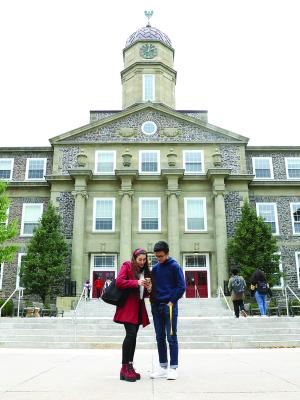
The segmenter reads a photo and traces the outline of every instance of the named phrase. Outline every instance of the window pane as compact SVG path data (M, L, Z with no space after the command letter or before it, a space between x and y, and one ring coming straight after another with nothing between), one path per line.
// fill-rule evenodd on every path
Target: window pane
M293 204L292 207L293 216L294 224L294 232L296 233L300 233L300 203L296 204Z
M105 200L97 200L96 205L96 212L95 229L98 230L112 230L113 226L113 204L112 200L108 199L107 200L103 199Z
M142 200L141 207L142 207L141 214L141 226L142 230L157 230L159 229L158 208L158 200L154 200L148 199L150 200Z
M37 223L24 223L23 234L28 234L32 235L34 233L34 229L37 228L38 228L39 224Z
M3 159L1 160L0 158L0 179L10 179L11 174L12 162L11 160Z
M275 206L272 204L259 204L259 216L260 216L266 220L264 221L271 225L271 227L272 233L276 233L276 223L275 210Z
M270 160L262 158L260 159L256 159L255 162L255 173L256 177L263 178L271 178Z
M204 255L191 255L185 257L186 267L206 267L206 256Z
M141 161L141 171L144 172L158 172L158 166L157 157L157 153L155 152L146 152L148 153L142 152L144 153L141 153L142 160Z
M204 228L204 218L203 201L198 199L194 199L196 200L188 200L187 203L187 229L190 230L203 230Z
M24 222L38 222L39 218L40 219L42 212L42 207L39 205L24 205L25 208L24 213Z
M114 172L114 153L112 152L100 152L102 153L98 153L97 168L97 172L104 172L102 173Z
M28 179L42 179L44 176L44 160L38 159L31 159L30 161L29 159L28 175Z
M185 168L186 172L200 172L202 171L201 154L200 152L189 152L191 153L186 152L185 155Z
M114 268L115 264L114 262L115 260L115 256L95 256L94 259L94 267L107 268Z
M289 178L300 178L300 158L291 158L287 160L288 170L288 174Z
M154 99L154 75L144 75L144 101L153 101Z

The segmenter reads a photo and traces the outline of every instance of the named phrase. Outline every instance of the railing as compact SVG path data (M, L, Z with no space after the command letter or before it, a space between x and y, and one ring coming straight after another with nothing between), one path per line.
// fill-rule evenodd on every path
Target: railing
M74 313L73 314L76 322L77 316L77 312L80 304L84 297L86 290L85 286L82 291L76 306L74 310ZM85 309L84 311L84 317L85 315ZM84 303L84 308L85 306L85 301Z
M20 302L22 296L23 298L23 287L16 287L15 289L3 304L0 308L0 319L2 315L2 310L8 302L14 295L17 291L19 292L18 301L17 315L19 318Z
M287 290L289 290L296 299L300 302L300 299L290 287L289 285L286 285L283 290L285 298L286 303L287 315L288 316L290 315L289 310L289 306L288 295Z
M223 290L221 286L218 289L218 297L222 302L222 298L221 297L223 297L223 299L224 299L228 309L232 312L232 310L227 300Z

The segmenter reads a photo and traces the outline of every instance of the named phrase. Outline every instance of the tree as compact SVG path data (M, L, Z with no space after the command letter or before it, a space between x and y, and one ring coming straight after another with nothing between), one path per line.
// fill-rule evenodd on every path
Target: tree
M278 282L281 275L279 268L279 262L280 256L277 254L278 250L276 238L272 234L270 224L266 223L263 218L257 216L255 208L245 201L242 207L241 216L236 225L236 231L234 237L228 241L228 251L229 263L234 264L239 268L246 281L250 281L251 276L256 269L260 269L264 271L271 287Z
M50 203L47 210L43 214L39 226L34 232L34 234L27 248L27 253L21 267L21 276L22 282L26 289L26 292L30 294L36 294L40 296L44 303L49 301L51 297L59 293L65 275L66 267L65 261L68 253L67 244L61 230L61 221L60 217L56 212L54 206Z
M14 244L4 244L9 240L13 239L17 234L17 220L13 220L7 223L7 213L10 203L9 199L5 193L7 185L5 182L0 182L0 264L4 262L9 262L13 261L16 252L18 248L18 246Z

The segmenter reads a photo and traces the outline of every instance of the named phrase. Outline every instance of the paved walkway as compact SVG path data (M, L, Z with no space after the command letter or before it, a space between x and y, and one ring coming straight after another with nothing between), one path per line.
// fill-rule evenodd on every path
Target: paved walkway
M48 350L26 349L0 349L0 400L127 400L133 398L147 400L283 400L300 400L300 348L294 349L254 349L231 350L182 350L180 354L180 376L177 381L151 380L148 375L157 361L156 351L148 350L136 350L136 368L142 375L142 380L135 383L130 383L119 380L120 350Z

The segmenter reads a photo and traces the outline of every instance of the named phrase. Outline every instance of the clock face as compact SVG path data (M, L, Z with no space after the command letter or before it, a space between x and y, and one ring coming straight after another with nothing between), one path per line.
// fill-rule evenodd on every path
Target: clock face
M154 44L150 43L145 43L147 44L142 45L140 49L140 54L143 58L150 59L154 58L157 54L157 49Z

